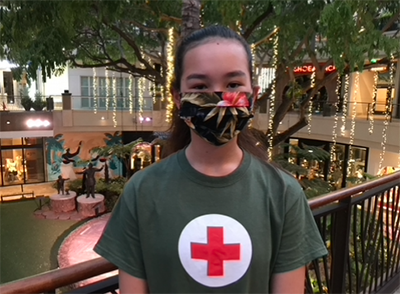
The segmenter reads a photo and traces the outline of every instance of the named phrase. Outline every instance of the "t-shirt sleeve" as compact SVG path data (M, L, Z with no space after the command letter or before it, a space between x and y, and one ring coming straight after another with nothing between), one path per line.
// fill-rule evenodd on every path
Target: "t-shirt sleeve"
M94 248L94 251L115 265L120 269L133 276L142 279L146 279L143 260L137 214L137 210L132 180L125 187L123 194L121 195L112 212L110 219L105 228L102 235Z
M286 191L287 204L282 233L277 258L273 270L274 273L281 273L294 270L306 265L316 258L324 256L328 253L324 242L319 231L306 198L300 185L292 182Z

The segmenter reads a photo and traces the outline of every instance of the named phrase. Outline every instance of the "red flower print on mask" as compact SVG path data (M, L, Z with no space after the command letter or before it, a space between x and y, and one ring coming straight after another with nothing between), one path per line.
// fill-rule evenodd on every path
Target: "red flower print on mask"
M224 95L222 96L223 100L219 102L218 102L217 106L220 107L247 107L250 105L249 100L246 94L247 93L239 92L227 92L222 94Z

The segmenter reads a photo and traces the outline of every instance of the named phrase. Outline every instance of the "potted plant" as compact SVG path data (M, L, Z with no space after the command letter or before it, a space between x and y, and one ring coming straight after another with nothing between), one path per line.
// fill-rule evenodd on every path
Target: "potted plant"
M33 102L29 96L25 96L21 98L21 104L26 111L30 111L31 107L32 109L33 103Z
M46 106L46 101L43 100L40 92L37 92L35 95L35 99L32 104L32 108L33 107L35 111L42 111Z
M20 103L23 108L27 111L30 111L33 105L33 101L32 100L29 96L29 93L27 88L23 88L20 93L21 98Z

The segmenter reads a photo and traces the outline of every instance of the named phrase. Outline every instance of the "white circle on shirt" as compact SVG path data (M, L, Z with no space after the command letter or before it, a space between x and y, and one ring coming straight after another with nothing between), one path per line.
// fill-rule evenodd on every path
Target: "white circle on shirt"
M185 270L194 280L203 285L210 287L222 287L233 283L239 280L246 272L250 264L252 256L252 243L249 234L242 224L230 217L218 214L209 214L195 218L186 225L179 238L178 249L180 260Z

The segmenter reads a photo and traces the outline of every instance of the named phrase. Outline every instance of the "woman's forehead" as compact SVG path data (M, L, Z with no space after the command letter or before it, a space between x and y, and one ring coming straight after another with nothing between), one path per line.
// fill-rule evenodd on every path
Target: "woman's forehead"
M249 59L246 51L242 44L236 40L228 39L213 38L204 43L198 45L187 51L183 61L183 71L185 76L197 72L204 72L225 71L234 72L241 71L249 75Z

